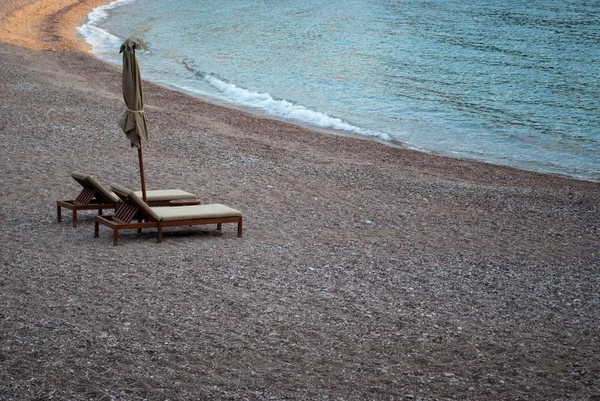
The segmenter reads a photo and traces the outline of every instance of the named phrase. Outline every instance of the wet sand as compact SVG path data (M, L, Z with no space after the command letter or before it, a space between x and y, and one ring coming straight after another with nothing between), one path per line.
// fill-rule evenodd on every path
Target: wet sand
M0 261L0 399L227 399L274 400L597 399L600 395L600 338L598 298L600 282L600 184L389 147L372 141L333 135L221 106L146 82L144 88L151 144L144 152L148 189L179 188L196 193L204 203L224 203L244 213L244 237L237 238L234 226L167 229L161 244L156 244L156 231L121 233L119 247L113 247L111 233L101 227L100 238L93 238L93 213L81 213L77 229L69 226L70 215L64 212L63 223L56 222L55 200L74 198L80 189L68 174L74 170L90 173L103 183L139 187L137 156L116 124L124 108L119 68L96 60L72 34L97 2L0 0L0 138L2 145Z

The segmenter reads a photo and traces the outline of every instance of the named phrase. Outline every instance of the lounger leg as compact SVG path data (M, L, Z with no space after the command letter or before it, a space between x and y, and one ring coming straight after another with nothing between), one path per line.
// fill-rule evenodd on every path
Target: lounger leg
M73 227L77 228L77 209L74 209L73 212L72 221L73 219Z
M142 233L142 228L138 228L137 231L138 233ZM138 222L144 222L144 220L145 219L142 218L138 219Z
M118 229L115 228L113 231L113 246L117 246L118 244Z
M95 221L94 232L94 237L97 238L99 237L99 222Z
M98 215L102 215L103 214L103 210L102 209L98 209Z
M241 216L238 222L238 237L242 237L242 219Z
M160 224L158 227L157 239L157 243L161 243L162 241L162 227Z
M62 218L61 220L61 206L57 205L57 222L61 222Z
M221 231L220 230L222 229L222 225L223 224L219 223L217 225L217 230Z

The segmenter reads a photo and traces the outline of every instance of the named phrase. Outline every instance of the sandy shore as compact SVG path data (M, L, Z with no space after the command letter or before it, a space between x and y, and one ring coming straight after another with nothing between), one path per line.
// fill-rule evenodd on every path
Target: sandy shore
M76 28L84 23L88 13L98 6L109 3L111 1L101 0L0 0L0 42L7 43L36 50L71 51L90 51L90 46L75 37Z
M73 198L80 188L68 175L73 170L88 172L102 182L138 187L137 157L116 124L123 110L119 68L98 61L71 37L74 28L97 2L0 0L0 138L2 145L0 260L0 400L58 399L397 400L600 399L600 244L600 184L387 147L374 142L331 135L212 104L150 83L144 86L151 144L145 154L148 189L176 187L197 193L204 203L224 203L244 212L244 238L236 238L235 228L225 224L220 234L210 227L166 229L162 245L155 242L155 232L122 232L119 247L111 247L111 234L101 227L100 238L93 238L93 213L81 213L78 229L56 221L55 200Z

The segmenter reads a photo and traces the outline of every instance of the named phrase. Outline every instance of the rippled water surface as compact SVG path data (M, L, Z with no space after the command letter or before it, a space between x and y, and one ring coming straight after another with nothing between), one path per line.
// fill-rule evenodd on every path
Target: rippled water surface
M141 40L145 50L138 52L143 77L196 94L259 110L281 117L394 142L422 150L600 181L600 1L576 0L491 1L485 0L351 0L340 2L321 0L230 0L226 2L202 0L124 0L95 11L80 32L93 46L93 51L107 61L121 63L118 48L127 36Z

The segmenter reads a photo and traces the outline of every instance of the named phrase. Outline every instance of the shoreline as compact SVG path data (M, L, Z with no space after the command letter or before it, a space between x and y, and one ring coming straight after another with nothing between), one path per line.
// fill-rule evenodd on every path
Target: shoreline
M91 48L89 44L75 37L77 27L81 26L90 12L98 7L112 2L108 0L87 0L83 1L73 0L0 0L0 41L6 43L41 51L57 51L90 52Z
M91 47L88 43L77 37L77 28L84 23L89 13L95 8L112 3L112 0L0 0L0 41L38 51L65 51L91 53ZM463 155L453 155L442 152L410 147L402 143L397 143L393 140L388 141L375 137L365 136L331 128L316 126L309 123L272 115L264 111L203 97L199 97L202 101L211 102L222 106L297 125L305 128L339 136L372 141L388 146L412 150L426 154L512 168L531 172L596 183L600 181L585 175L579 175L533 168L517 164L513 165L499 164L491 161L473 158ZM167 88L198 97L197 95L173 86L162 84Z
M63 51L91 53L91 45L77 37L77 28L84 23L89 13L95 8L112 3L115 0L0 0L0 41L38 51ZM558 172L538 170L518 165L508 165L498 164L491 161L447 154L443 152L434 151L406 146L405 144L388 141L375 137L365 136L331 128L321 127L295 120L271 115L264 111L207 98L199 97L202 101L211 102L226 107L293 124L320 132L346 137L372 141L388 146L412 150L426 154L518 169L520 170L595 183L600 182L590 177ZM182 92L192 96L199 96L174 86L164 85L170 89Z
M2 188L0 243L0 399L75 399L346 400L595 399L600 396L600 338L598 299L600 276L600 184L387 146L375 141L335 135L212 103L148 81L143 84L151 145L143 150L147 190L177 188L197 194L203 204L223 203L244 213L244 235L238 239L234 226L166 228L159 245L154 230L120 232L118 246L113 248L111 232L102 228L94 238L94 212L80 212L76 229L66 215L57 223L56 200L74 199L82 188L69 176L73 170L93 175L99 182L139 189L138 157L117 125L124 108L119 69L81 50L63 52L51 36L42 42L42 51L0 42L0 184ZM0 0L1 10L15 9L17 1Z

